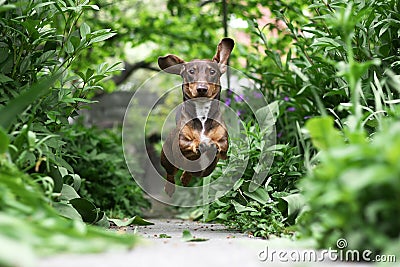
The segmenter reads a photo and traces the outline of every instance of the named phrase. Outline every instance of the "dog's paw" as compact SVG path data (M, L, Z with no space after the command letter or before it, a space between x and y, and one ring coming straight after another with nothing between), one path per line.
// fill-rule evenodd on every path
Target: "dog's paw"
M169 183L171 182L166 182L165 187L164 185L164 190L169 197L172 197L173 193L174 195L175 189L175 184Z
M229 158L226 152L218 151L218 154L217 154L219 158L223 160L227 160Z
M203 142L199 144L199 150L201 154L205 153L206 152L210 152L208 151L214 152L216 153L218 149L217 150L217 145L213 143L207 143Z

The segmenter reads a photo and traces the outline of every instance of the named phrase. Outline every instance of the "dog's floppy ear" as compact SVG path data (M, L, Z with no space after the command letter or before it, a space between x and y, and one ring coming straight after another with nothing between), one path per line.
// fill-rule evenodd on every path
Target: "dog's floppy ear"
M213 58L213 62L214 61L220 64L219 66L220 66L221 73L225 72L227 68L226 64L228 63L228 60L232 50L234 47L234 43L233 39L229 38L223 38L218 45L216 54Z
M161 69L169 73L174 74L180 75L183 66L182 64L186 62L177 56L169 54L171 55L168 55L161 57L158 58L158 64Z

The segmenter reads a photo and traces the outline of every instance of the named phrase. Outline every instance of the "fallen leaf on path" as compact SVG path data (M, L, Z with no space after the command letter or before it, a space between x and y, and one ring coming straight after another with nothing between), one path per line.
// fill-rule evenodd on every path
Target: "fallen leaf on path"
M189 230L183 230L182 240L186 242L201 242L209 240L210 239L204 238L197 238L191 234Z
M149 225L153 225L155 224L151 222L144 219L139 216L135 216L131 218L126 220L116 219L108 219L115 224L119 227L123 227L131 225L138 225L142 226Z

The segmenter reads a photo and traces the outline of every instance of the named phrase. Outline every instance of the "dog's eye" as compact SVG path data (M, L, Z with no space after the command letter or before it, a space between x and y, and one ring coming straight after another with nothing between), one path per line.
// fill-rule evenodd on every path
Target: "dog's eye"
M190 69L188 72L193 75L195 72L193 69Z
M217 72L215 70L211 69L210 72L211 75L213 75Z

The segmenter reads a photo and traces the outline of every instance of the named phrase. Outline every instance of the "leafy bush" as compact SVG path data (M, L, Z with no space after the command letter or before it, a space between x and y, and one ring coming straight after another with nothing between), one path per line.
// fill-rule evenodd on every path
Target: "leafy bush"
M311 163L308 175L301 181L302 193L306 199L308 208L300 218L303 232L315 238L321 248L335 247L338 238L345 238L348 242L347 249L372 250L375 254L389 251L398 253L399 235L398 226L400 221L392 215L399 211L397 197L399 189L397 183L399 173L398 164L400 159L398 131L400 126L398 122L399 115L398 96L398 89L394 85L399 83L399 76L393 75L392 70L386 69L387 58L370 58L359 61L354 58L359 48L352 46L352 38L356 36L353 30L360 25L380 23L372 19L367 11L376 8L382 12L377 6L350 5L345 8L339 9L334 17L327 16L336 27L343 27L345 31L341 37L345 47L346 61L341 61L336 64L338 77L342 77L348 89L349 96L347 117L336 117L335 123L340 127L341 131L334 128L334 119L326 117L310 119L306 125L314 145L319 151ZM352 18L353 14L359 21L356 25ZM394 56L389 59L397 62L399 57ZM375 56L383 56L379 53Z
M125 163L122 148L120 131L118 129L114 130L107 130L94 128L88 128L78 123L65 130L62 140L68 144L65 150L64 158L80 176L84 180L80 190L81 194L108 213L110 217L130 217L133 215L141 214L141 208L149 208L149 202L143 198L143 194L140 188L135 183ZM137 169L141 168L138 163Z
M0 252L1 264L13 265L15 260L22 259L27 255L71 251L75 252L98 251L115 246L131 246L135 238L127 236L120 236L84 225L82 221L93 224L109 225L106 216L91 202L81 197L77 192L81 184L81 178L64 158L67 145L62 139L63 130L69 127L68 120L76 116L79 109L84 105L92 102L87 97L96 90L102 89L101 82L111 73L119 69L117 65L109 65L105 63L96 66L87 60L84 72L72 68L83 51L93 49L96 43L102 42L116 34L107 29L93 31L89 25L79 20L82 14L89 10L97 10L98 6L88 4L88 1L64 1L60 0L50 2L38 1L0 1L0 114L0 164L1 216L0 238L10 245L10 251ZM60 217L55 210L65 217L73 219L68 221ZM19 248L22 244L25 250L21 252Z
M236 181L232 189L222 196L222 192L216 193L222 197L205 207L187 211L182 217L188 216L193 219L197 219L203 216L204 221L216 221L221 222L231 227L258 237L266 237L272 234L279 235L292 233L285 228L294 223L294 219L299 211L299 197L296 193L295 183L302 174L303 168L301 159L293 153L294 149L287 145L273 145L269 147L265 139L266 134L270 131L273 124L273 119L261 128L258 123L250 119L245 126L245 137L230 143L229 161L220 161L209 179L219 179L223 172L229 172L223 176L229 176L230 171L234 177L238 167L236 163L243 164L243 157L248 157L247 165L240 179ZM268 172L268 177L260 182L252 178L258 175L263 176L264 172ZM277 101L266 107L260 109L257 113L264 109L277 108ZM265 157L274 157L275 159L270 167L270 160ZM204 182L199 178L198 183Z
M346 249L371 250L375 255L384 252L399 252L399 236L400 220L397 215L400 211L400 185L398 181L400 174L400 122L392 120L385 120L380 130L369 141L366 134L347 133L343 136L338 130L333 127L333 119L329 117L311 119L307 124L307 128L316 147L320 149L317 159L319 163L301 182L302 192L308 204L308 209L301 217L301 223L303 232L316 239L320 248L336 247L336 241L341 238L346 239L348 244Z
M33 182L31 177L19 171L15 166L11 164L0 154L0 239L3 247L0 256L0 266L33 266L37 255L51 255L55 253L64 252L73 252L77 253L102 251L107 249L132 247L137 241L137 237L130 235L119 235L88 225L76 220L68 220L59 216L55 210L51 207L40 188Z

